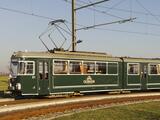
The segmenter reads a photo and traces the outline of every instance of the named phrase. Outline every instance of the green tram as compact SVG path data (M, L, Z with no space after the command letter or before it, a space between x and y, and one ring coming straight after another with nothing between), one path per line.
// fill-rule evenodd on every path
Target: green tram
M55 51L53 52L16 52L12 55L11 60L11 72L9 84L9 90L15 94L22 95L41 95L64 94L68 94L77 92L82 93L92 92L111 91L136 90L160 89L160 60L156 59L142 58L114 57L110 55L104 53L84 52Z

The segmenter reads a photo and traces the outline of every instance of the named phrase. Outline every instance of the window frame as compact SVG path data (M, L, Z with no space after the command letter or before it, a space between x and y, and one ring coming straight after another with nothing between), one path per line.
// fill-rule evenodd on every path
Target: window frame
M108 73L108 62L98 61L96 61L95 66L95 74L98 75L107 75ZM102 73L98 74L97 71L97 63L102 63L103 64L104 62L106 69L106 73L104 74Z
M18 74L18 68L19 62L17 61L11 61L10 64L10 74L13 76L17 76ZM14 63L18 64L15 66ZM13 70L13 68L14 68L14 69Z
M140 63L127 63L127 75L136 75L134 76L140 75ZM134 64L138 65L138 73L136 74L130 74L128 70L129 70L129 65L136 65Z
M96 62L98 61L83 61L82 63L84 68L84 63L94 63L94 72L92 73L83 73L83 75L99 75L97 74L96 73Z
M60 59L53 59L52 71L52 75L119 75L119 62L116 62L112 61L114 62L110 61L112 62L104 61L93 61L85 60L87 61L83 60L74 60ZM85 73L84 72L80 67L80 72L78 73L71 73L70 70L70 63L73 62L78 62L82 64L84 68L85 63L89 64L87 63L93 63L94 67L94 72L92 73L87 73L89 72ZM67 65L68 69L67 67L67 73L61 74L56 74L54 68L55 70L55 65L54 67L55 61L64 61L68 62L68 67ZM104 63L106 66L106 73L103 74L103 73L98 74L96 71L97 68L96 67L98 63ZM107 73L109 72L109 63L113 63L116 64L117 69L117 73L115 74L111 74Z
M20 76L24 76L35 75L35 61L18 61L18 69L17 73L19 74L16 75ZM20 65L20 62L22 62L28 65L29 62L33 63L33 73L31 74L26 74L27 70L27 66L25 66L25 74L23 74L19 73Z
M117 62L107 62L107 75L119 75L119 63ZM117 65L117 73L115 74L109 74L109 63L116 63Z
M83 73L82 74L81 69L80 67L80 72L78 73L71 73L70 70L70 63L73 62L77 62L82 63L83 66L83 61L77 60L69 60L68 65L68 74L71 75L82 75Z
M53 60L52 71L52 75L68 75L69 73L69 60L64 60L66 59L62 60L64 59L55 59ZM59 61L63 62L61 61L67 62L67 72L65 73L55 73L55 61Z
M150 74L147 74L151 76L160 75L160 72L159 74L157 70L157 74L151 74L151 65L160 65L160 63L149 63L148 66L148 73Z

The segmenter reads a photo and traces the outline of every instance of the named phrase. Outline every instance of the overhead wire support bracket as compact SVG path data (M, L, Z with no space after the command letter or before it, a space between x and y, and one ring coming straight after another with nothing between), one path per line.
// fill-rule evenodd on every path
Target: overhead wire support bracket
M82 6L78 8L76 8L76 0L72 0L72 51L76 51L76 41L77 43L76 38L76 20L75 22L76 16L76 11L81 9L96 5L104 2L108 1L110 0L102 0L98 2L96 2L86 5Z
M92 25L93 26L83 27L75 30L78 30L76 31L81 30L87 30L93 28L102 26L116 23L122 24L123 23L131 21L131 22L137 18L128 18L130 19L126 19L112 22L100 24Z
M86 5L82 6L73 10L76 10L74 11L78 10L88 7L93 6L97 4L99 4L110 0L103 0L98 2L97 2Z

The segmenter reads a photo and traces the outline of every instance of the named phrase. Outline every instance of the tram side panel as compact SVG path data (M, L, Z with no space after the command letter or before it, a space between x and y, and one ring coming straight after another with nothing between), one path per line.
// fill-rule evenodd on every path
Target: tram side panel
M51 91L50 85L51 83L50 84L51 78L51 72L52 74L51 66L52 64L51 63L52 59L37 59L37 68L36 66L37 75L36 73L37 79L37 83L38 89L37 91L38 95L49 95Z
M58 60L54 60L53 63L53 73L51 82L52 84L52 94L62 92L66 93L67 92L92 92L107 91L111 91L117 89L121 89L122 87L122 75L121 71L122 67L122 62L112 62L88 61L74 61ZM88 66L88 70L87 71L84 69L87 65ZM63 67L66 65L69 67L67 69ZM82 64L83 66L83 71L80 65Z
M149 59L139 59L131 58L127 59L128 58L124 59L124 87L125 89L134 90L145 90L156 89L160 89L160 62L159 60Z
M148 65L148 74L147 85L147 89L160 89L160 61L155 61L157 62L150 62Z
M18 75L19 74L17 77L17 81L18 79L20 80L21 90L20 88L21 94L22 95L38 95L38 90L39 88L38 83L37 68L37 59L27 58L25 60L19 61L19 68L18 73L19 71Z
M140 63L134 60L132 60L124 59L124 70L122 71L124 71L123 75L124 73L123 81L123 85L125 90L141 90L141 82L140 67Z

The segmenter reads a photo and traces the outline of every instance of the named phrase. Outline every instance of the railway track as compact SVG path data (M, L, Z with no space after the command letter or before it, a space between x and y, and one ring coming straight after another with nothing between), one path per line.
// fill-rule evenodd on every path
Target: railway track
M24 118L36 116L43 115L50 113L55 113L60 112L69 111L74 109L91 108L98 106L104 106L114 104L119 104L124 103L141 101L152 100L160 100L160 92L152 92L148 93L134 93L130 94L110 95L95 95L78 97L66 98L62 98L54 99L56 98L39 99L35 99L15 100L14 102L12 98L11 101L3 102L5 101L0 101L0 117L2 120L6 120L11 118L16 120Z

